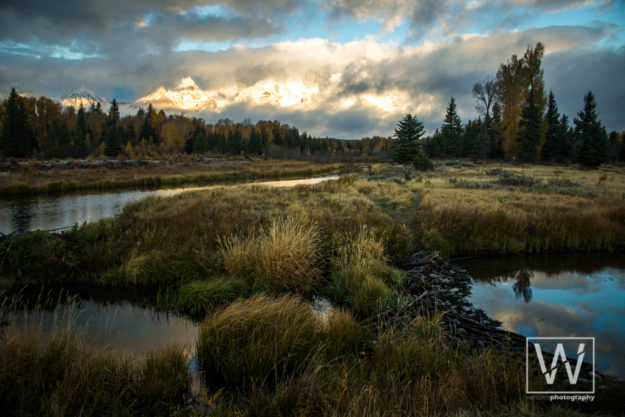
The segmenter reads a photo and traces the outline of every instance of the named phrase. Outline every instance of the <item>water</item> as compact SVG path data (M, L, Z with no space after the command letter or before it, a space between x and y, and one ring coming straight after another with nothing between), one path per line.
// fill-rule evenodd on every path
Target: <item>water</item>
M44 335L52 333L57 329L67 327L81 337L87 345L96 348L108 348L122 355L143 358L148 353L161 350L174 345L182 347L191 359L195 353L195 343L200 324L183 316L161 312L120 298L113 301L94 298L86 296L71 303L60 303L53 308L45 309L26 310L15 312L5 311L2 318L8 325L28 329L32 326Z
M124 191L101 193L94 192L90 193L65 194L60 196L42 195L26 196L0 200L0 233L7 234L13 232L22 233L35 230L50 230L60 228L65 228L114 216L120 212L126 204L151 196L158 196L165 197L189 191L199 191L214 188L220 186L208 186L206 187L194 187L154 190L146 190ZM322 177L292 180L273 181L244 184L248 186L285 187L300 185L309 185L340 178L336 175Z
M598 371L625 379L625 254L611 254L528 256L474 259L458 262L474 276L475 282L470 300L476 306L483 309L488 315L502 322L502 328L530 337L595 337L596 349L596 365Z

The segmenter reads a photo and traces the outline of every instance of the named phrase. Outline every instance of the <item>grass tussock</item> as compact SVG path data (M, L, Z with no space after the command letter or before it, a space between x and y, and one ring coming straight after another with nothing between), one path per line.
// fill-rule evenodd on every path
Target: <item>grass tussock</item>
M304 364L313 354L318 339L317 320L308 304L297 299L285 296L275 299L264 296L255 296L244 301L232 303L222 311L208 316L203 323L198 339L197 348L202 367L210 383L215 384L235 385L257 380L276 379L280 376L294 372Z
M231 236L223 240L222 247L223 264L226 271L231 275L241 277L247 280L257 288L266 288L272 293L290 292L302 294L310 293L319 283L322 274L316 266L319 254L319 235L317 229L293 218L274 220L270 225L249 236Z
M388 307L393 301L394 294L392 288L396 287L402 276L401 272L391 267L386 263L384 246L371 230L362 227L354 238L345 237L345 241L334 261L330 281L325 290L326 294L335 304L348 306L356 315L363 318L368 317Z
M176 300L177 309L193 316L201 316L220 307L228 304L239 298L243 298L247 297L250 291L249 285L242 279L231 277L218 277L205 281L196 281L181 285L178 289Z

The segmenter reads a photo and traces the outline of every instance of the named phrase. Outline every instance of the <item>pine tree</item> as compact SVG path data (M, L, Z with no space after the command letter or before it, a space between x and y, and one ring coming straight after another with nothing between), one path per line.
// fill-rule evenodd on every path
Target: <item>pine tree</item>
M74 144L76 154L79 156L84 156L87 154L86 139L88 131L88 127L85 114L85 110L81 102L77 113L76 122L76 132Z
M419 141L425 131L423 123L409 113L398 123L394 135L396 139L394 142L393 159L395 162L403 164L412 163L420 150Z
M545 141L541 151L541 160L546 161L562 161L562 155L560 155L562 137L563 133L561 129L560 118L557 105L552 91L550 91L548 99L547 111L544 122L546 127Z
M249 145L249 152L253 154L258 155L262 154L263 149L262 148L261 138L254 127L253 126L250 134Z
M488 156L493 159L501 159L504 157L503 144L503 128L501 116L501 107L496 101L493 105L491 124L488 128L488 133L490 141Z
M621 145L620 151L619 158L621 161L625 161L625 132L623 132L620 137L620 141Z
M566 115L562 115L560 122L560 131L561 133L559 145L559 149L558 153L560 157L559 162L569 162L573 159L574 151L574 137L572 128L569 125L568 117Z
M461 121L456 111L456 106L454 98L452 96L451 98L441 130L442 141L443 145L443 153L447 156L458 157L462 156L463 147L462 144L462 126Z
M527 162L534 162L536 161L543 134L543 117L540 105L540 91L531 88L529 92L526 101L523 106L521 117L519 124L520 129L517 136L517 155L520 161Z
M5 103L5 113L0 140L0 154L6 157L16 157L20 158L29 156L33 153L36 143L35 131L28 118L22 97L17 94L14 87Z
M580 146L579 154L577 158L578 162L587 167L591 168L595 168L608 160L608 141L606 133L597 119L596 105L594 96L590 90L584 98L584 107L582 111L578 113L578 118L574 118L576 140Z
M120 118L119 109L115 99L113 99L109 112L104 132L105 154L110 157L117 156L121 151L121 133L118 124Z

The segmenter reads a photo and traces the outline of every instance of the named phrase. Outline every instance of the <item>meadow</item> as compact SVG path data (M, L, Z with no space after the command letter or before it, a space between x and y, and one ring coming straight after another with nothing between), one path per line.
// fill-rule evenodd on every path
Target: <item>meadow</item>
M72 191L103 190L172 187L179 187L185 185L205 185L244 182L265 179L280 179L312 176L336 172L343 166L337 163L314 163L303 161L289 161L234 158L213 158L206 160L184 155L180 155L155 161L123 160L80 161L76 160L68 160L63 164L32 160L25 161L21 164L5 162L0 165L0 196L6 196L26 194L59 193ZM89 163L88 167L81 166L82 162Z
M402 261L415 249L437 250L448 256L576 251L622 251L625 247L625 173L622 168L607 167L592 171L558 166L522 166L439 160L434 171L418 172L408 167L375 163L340 179L316 185L277 189L231 186L184 193L168 198L155 197L127 205L120 215L59 234L39 232L7 238L0 245L0 286L7 297L25 286L39 285L69 287L76 284L139 290L155 308L187 314L203 322L197 341L199 359L206 376L206 387L189 413L217 415L308 415L346 416L389 415L572 415L589 411L583 408L571 409L528 400L524 393L524 362L518 357L490 351L474 351L445 335L437 315L417 319L404 333L392 328L377 333L361 321L409 299L402 289ZM58 377L69 386L82 380L89 367L68 376L42 370L50 348L58 355L87 355L83 363L100 363L100 353L87 352L75 339L62 339L63 349L31 341L24 332L14 331L2 339L5 375L40 374L40 386L15 384L7 399L9 408L21 406L30 393L45 387L61 398L70 394L58 389ZM595 405L607 413L617 409L615 391L623 386L603 386ZM334 307L327 315L319 316L309 306L314 297L326 297ZM119 362L105 367L143 374L149 361L141 369ZM189 389L180 389L178 406L190 395ZM10 363L21 363L24 369L9 368ZM125 380L140 381L140 377L124 375ZM96 395L109 396L105 387Z

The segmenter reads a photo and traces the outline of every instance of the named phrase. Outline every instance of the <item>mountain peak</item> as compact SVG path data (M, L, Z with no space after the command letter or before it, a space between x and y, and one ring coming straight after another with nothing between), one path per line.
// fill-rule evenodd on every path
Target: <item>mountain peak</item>
M106 102L103 98L98 97L89 91L83 88L79 88L81 89L76 89L62 95L59 99L60 103L64 106L69 107L73 107L77 109L82 105L85 109L89 108L92 104L96 106L99 102L103 106Z

